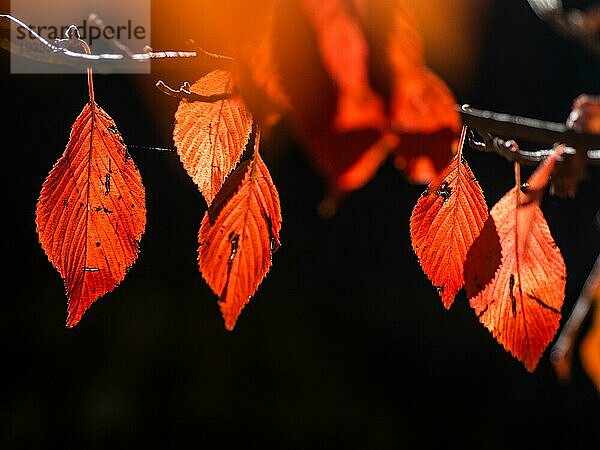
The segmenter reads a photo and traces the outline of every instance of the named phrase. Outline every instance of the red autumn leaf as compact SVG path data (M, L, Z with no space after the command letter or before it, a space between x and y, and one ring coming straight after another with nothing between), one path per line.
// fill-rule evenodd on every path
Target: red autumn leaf
M480 321L511 354L524 363L528 371L534 371L542 354L558 329L566 282L566 270L561 254L552 237L539 205L540 199L560 150L556 150L530 177L526 194L515 187L504 196L492 209L482 232L469 251L465 265L465 286L470 303Z
M129 268L135 261L139 252L139 242L145 229L145 195L140 174L128 153L112 118L93 101L93 92L92 99L85 107L73 125L67 148L44 182L36 211L36 223L40 242L50 261L59 272L64 281L68 299L68 310L67 327L74 327L93 302L116 287L124 278Z
M369 49L362 31L358 23L349 13L346 6L342 0L302 0L301 3L306 15L311 23L317 40L320 54L325 68L334 82L338 90L337 107L334 123L337 130L344 132L369 128L382 129L386 123L383 101L373 90L369 84L368 73L368 65Z
M441 175L441 182L437 184L437 188L431 185L421 196L412 212L410 223L410 229L413 248L425 273L436 288L446 309L451 306L457 293L462 287L464 283L463 266L469 249L479 234L488 216L488 212L483 193L470 168L461 155L466 131L463 127L458 153Z
M232 331L243 308L255 292L270 268L272 252L279 246L279 233L282 221L278 194L266 166L256 150L253 159L242 162L230 176L205 215L199 233L199 267L206 282L220 299L219 304L227 329Z
M178 153L186 171L198 186L209 206L222 186L224 181L240 160L250 135L252 124L252 117L241 102L225 99L210 103L183 99L180 103L175 115L176 121L173 136ZM230 72L219 69L206 75L192 85L190 90L197 94L206 96L233 92L233 80Z

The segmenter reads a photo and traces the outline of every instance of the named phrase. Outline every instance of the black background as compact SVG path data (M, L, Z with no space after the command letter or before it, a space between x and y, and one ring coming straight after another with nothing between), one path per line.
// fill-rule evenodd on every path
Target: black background
M140 257L122 285L95 304L73 331L64 327L66 299L61 281L39 246L34 223L35 203L44 178L66 145L70 126L87 99L84 76L11 76L8 53L0 52L0 96L3 108L0 185L2 212L2 311L0 315L0 349L3 361L0 394L1 448L99 449L132 447L159 448L348 448L374 449L513 448L600 448L600 400L576 359L571 384L557 382L546 353L533 375L504 351L478 322L461 292L451 310L446 311L421 270L409 243L408 218L423 188L409 185L389 162L367 186L347 199L333 220L318 219L316 209L323 194L322 182L287 129L279 125L265 153L283 206L282 248L275 254L273 268L231 334L225 331L215 298L196 270L197 230L206 207L174 154L130 148L147 188L148 223ZM600 63L588 51L554 34L520 1L493 1L475 84L456 92L460 103L563 122L574 97L583 92L600 93ZM542 206L568 269L567 294L563 313L568 314L600 249L596 212L600 204L600 173L596 167L574 201L547 197ZM176 102L157 92L140 96L140 85L152 86L158 75L95 76L96 99L115 120L128 144L172 147L170 135ZM467 157L484 190L491 206L512 186L512 167L497 156L467 152Z

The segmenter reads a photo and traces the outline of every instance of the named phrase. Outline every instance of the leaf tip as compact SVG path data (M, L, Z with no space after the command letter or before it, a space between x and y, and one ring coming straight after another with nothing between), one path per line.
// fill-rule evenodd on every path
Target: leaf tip
M219 304L224 322L225 328L227 331L232 332L236 326L237 320L241 312L241 308L237 313L234 311L227 305L223 302L219 302Z
M455 294L447 290L444 285L439 285L441 286L435 286L435 287L445 309L448 310L450 309L453 303L455 298Z
M446 298L442 297L442 303L444 307L446 310L450 310L451 307L454 301L454 298Z
M528 373L533 373L537 367L542 355L541 354L536 357L526 358L522 361Z
M80 314L73 314L69 311L65 324L67 329L72 329L80 322L82 315Z

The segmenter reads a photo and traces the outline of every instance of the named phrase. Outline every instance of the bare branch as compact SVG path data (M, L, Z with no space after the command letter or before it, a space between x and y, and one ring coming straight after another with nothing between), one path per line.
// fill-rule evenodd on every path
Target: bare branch
M189 101L198 101L208 103L212 103L223 100L232 98L232 93L221 93L205 96L207 95L201 95L190 91L190 85L186 80L179 89L174 89L165 84L161 79L156 83L156 87L162 92L172 97L180 99L185 99Z
M596 261L594 266L584 285L577 301L569 317L562 330L556 343L552 349L550 357L556 371L561 378L568 378L570 370L570 363L572 356L574 345L582 325L590 310L592 305L594 291L600 277L600 255Z
M525 165L534 165L538 163L551 153L553 149L544 149L533 151L525 151L520 149L514 140L505 140L499 136L511 137L531 142L537 142L548 145L565 144L565 156L573 155L579 151L585 151L589 163L600 164L600 135L576 131L564 124L474 109L466 105L457 108L462 116L463 121L471 130L475 130L483 138L479 140L472 131L469 137L469 145L474 149L487 152L495 152L512 162L517 161Z
M515 140L505 140L501 138L489 135L483 140L479 139L473 130L470 129L468 139L469 146L473 149L485 152L491 152L496 153L502 156L510 162L518 162L524 165L534 166L538 164L551 154L553 153L554 149L543 149L531 151L521 150ZM571 147L565 147L563 154L559 159L559 161L563 160L565 156L571 156L576 154L577 150ZM589 155L592 151L588 152L588 159L592 159ZM600 163L600 159L597 161L591 161Z
M204 50L194 51L160 51L156 52L151 50L141 53L133 53L126 46L119 42L112 42L121 53L89 54L69 50L60 45L60 40L50 42L40 35L19 19L7 14L0 14L0 18L22 27L28 31L40 45L40 52L34 52L27 48L18 45L5 38L0 39L0 47L16 55L44 63L63 65L84 69L91 68L100 72L105 73L115 70L130 70L134 69L144 62L166 60L188 60L199 57L215 60L217 64L230 64L233 60L228 57L214 54ZM91 20L96 22L102 20L96 15L90 15Z

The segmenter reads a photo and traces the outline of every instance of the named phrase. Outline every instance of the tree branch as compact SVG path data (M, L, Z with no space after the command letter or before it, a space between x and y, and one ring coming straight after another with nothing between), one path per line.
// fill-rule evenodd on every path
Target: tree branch
M33 30L21 20L8 14L0 14L0 18L26 29L40 45L40 52L33 52L32 50L16 44L7 38L0 38L0 47L15 55L48 64L61 65L83 69L91 68L105 74L114 70L132 70L139 67L140 63L145 63L153 61L193 60L197 64L197 58L207 59L217 66L230 65L234 62L233 58L216 54L200 49L196 51L154 51L150 49L142 53L133 53L129 48L119 41L111 43L122 53L88 54L68 50L62 46L60 40L50 42ZM92 13L88 20L97 24L101 24L103 19Z
M479 139L471 132L469 139L469 146L476 150L497 153L512 162L516 161L526 165L534 165L538 163L551 153L552 149L545 149L534 151L525 151L520 149L514 140L505 140L499 136L516 138L548 145L565 144L566 148L564 155L572 155L580 151L586 152L587 162L600 165L600 134L586 133L569 128L567 124L543 121L535 119L474 109L466 105L456 107L461 114L464 123L472 130L476 130L483 140Z

